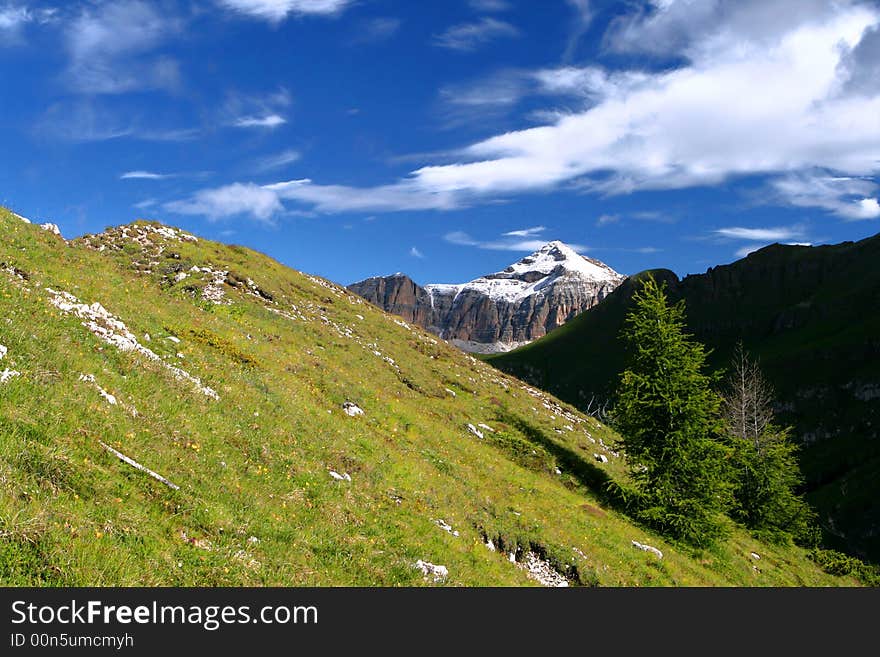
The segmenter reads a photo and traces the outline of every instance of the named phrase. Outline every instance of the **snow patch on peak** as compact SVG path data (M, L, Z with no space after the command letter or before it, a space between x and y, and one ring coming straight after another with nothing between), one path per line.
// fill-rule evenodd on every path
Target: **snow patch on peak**
M579 254L572 248L560 241L551 241L530 255L493 276L504 277L512 277L521 276L533 272L537 273L550 274L559 267L569 272L573 272L592 282L603 282L623 278L622 276L603 263Z

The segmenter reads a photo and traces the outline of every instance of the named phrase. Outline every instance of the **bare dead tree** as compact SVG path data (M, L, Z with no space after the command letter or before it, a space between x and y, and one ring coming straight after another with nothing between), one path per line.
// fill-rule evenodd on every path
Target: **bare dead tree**
M724 399L723 413L732 435L738 438L751 441L760 455L763 450L762 439L766 434L766 428L773 420L773 388L764 377L756 360L752 359L745 350L742 343L738 343L733 357L732 370L728 378Z

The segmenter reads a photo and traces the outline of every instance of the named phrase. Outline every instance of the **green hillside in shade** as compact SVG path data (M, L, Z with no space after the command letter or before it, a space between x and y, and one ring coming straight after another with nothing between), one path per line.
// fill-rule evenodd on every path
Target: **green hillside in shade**
M633 522L603 495L606 481L625 479L625 463L609 450L615 434L595 420L379 310L333 283L297 272L246 248L206 241L156 223L140 222L67 241L0 209L0 439L0 583L5 585L520 586L560 583L609 586L853 586L856 579L824 573L801 548L764 545L736 526L725 543L701 552L668 541ZM634 546L634 541L661 550L662 557ZM421 570L420 561L443 568Z
M697 339L712 349L711 366L725 368L738 339L758 360L776 389L780 421L792 424L802 446L801 463L808 482L809 500L820 514L828 545L880 562L880 442L877 431L880 421L880 235L859 242L817 247L771 245L739 261L680 279L667 269L652 272L657 279L666 281L671 300L685 300L689 328ZM613 392L626 359L618 337L636 285L647 272L629 279L600 305L539 340L515 351L487 359L492 365L537 386L582 409L594 409L613 402Z

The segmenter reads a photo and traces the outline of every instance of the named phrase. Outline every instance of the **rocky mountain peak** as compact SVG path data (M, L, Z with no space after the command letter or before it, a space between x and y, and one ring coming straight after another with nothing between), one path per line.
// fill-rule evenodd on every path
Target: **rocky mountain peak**
M552 241L501 271L483 276L463 284L432 284L421 287L399 273L392 276L371 278L349 286L351 290L384 309L422 326L466 350L485 353L509 350L537 338L599 302L619 285L625 278L603 263L581 255L561 241Z

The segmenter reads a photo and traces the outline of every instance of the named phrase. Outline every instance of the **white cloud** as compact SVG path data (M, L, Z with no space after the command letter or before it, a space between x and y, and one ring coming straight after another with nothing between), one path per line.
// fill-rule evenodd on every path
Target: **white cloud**
M535 252L547 244L548 240L538 239L509 239L513 237L523 237L515 234L525 231L514 231L502 234L501 239L484 241L475 239L469 234L463 231L452 231L443 236L444 241L455 245L473 247L486 250L491 250L521 252ZM587 251L587 247L579 244L567 244L577 252Z
M22 32L25 26L32 23L43 24L52 22L56 18L57 10L48 8L34 9L24 6L9 4L0 8L0 47L16 45L21 41Z
M177 61L169 57L146 58L147 54L181 29L180 21L159 11L149 4L140 0L122 0L83 9L66 27L66 44L70 59L67 74L68 84L77 91L92 94L115 94L142 89L177 89L182 82Z
M409 252L409 255L416 258L423 259L425 258L424 254L417 248L418 247L412 246Z
M261 222L270 223L273 217L284 209L276 193L268 189L252 184L235 183L224 187L202 190L195 193L190 199L165 203L162 207L167 211L187 215L202 215L212 220L216 220L241 215L248 215Z
M715 234L726 238L757 241L781 241L794 239L803 235L803 228L799 226L792 226L788 227L760 228L750 228L738 227L724 228L716 230Z
M121 180L137 179L150 180L162 180L171 177L171 174L160 174L154 172L139 170L125 172L119 176Z
M284 190L282 200L302 203L322 212L452 209L512 194L553 190L566 183L588 193L614 194L715 185L744 176L769 176L773 181L768 201L803 207L822 207L845 218L871 218L878 208L865 178L880 175L880 89L844 92L849 68L840 64L880 22L880 9L850 0L827 3L806 2L785 13L792 3L781 0L743 0L755 14L722 13L700 21L701 29L689 31L684 42L688 61L673 69L610 72L601 70L582 75L545 77L545 86L586 89L582 107L541 126L500 134L457 151L457 161L427 165L392 183L370 188L304 183ZM791 182L814 177L817 170L850 183L829 185L825 195L810 193ZM752 23L757 15L767 18L760 26ZM666 0L665 7L683 0ZM854 195L857 183L864 191Z
M316 185L307 179L270 185L266 187L276 192L280 199L300 202L312 205L318 212L333 213L356 211L363 212L385 212L403 210L449 210L463 206L463 201L460 196L442 190L438 191L427 190L415 184L415 181L405 181L391 185L368 188L361 188L338 185Z
M257 164L256 168L260 171L267 171L280 168L297 161L301 158L301 154L297 151L292 149L288 149L277 154L262 158Z
M433 43L438 46L463 52L473 51L499 38L510 38L519 36L520 32L516 27L504 21L489 17L484 17L476 22L458 24L450 27L443 32L434 36Z
M331 16L339 14L352 4L352 0L217 0L221 6L242 14L276 23L283 21L289 15L316 15Z
M262 94L244 93L236 91L229 91L219 110L219 122L235 127L244 128L261 128L274 129L287 123L287 118L282 114L284 110L290 107L294 101L290 93L285 87L280 87L274 91Z
M816 207L836 214L848 220L874 219L880 217L880 209L877 198L869 195L877 193L878 185L869 179L844 176L832 176L824 173L810 172L804 172L780 177L770 183L784 200L793 205L800 207Z
M528 237L539 234L546 231L546 226L535 226L530 228L515 230L503 233L502 236L507 237Z
M596 222L596 226L600 227L619 222L621 218L620 215L612 214L603 214L598 218Z
M245 128L267 128L274 129L288 122L285 118L277 114L270 114L263 116L246 116L237 118L232 124L236 127Z

